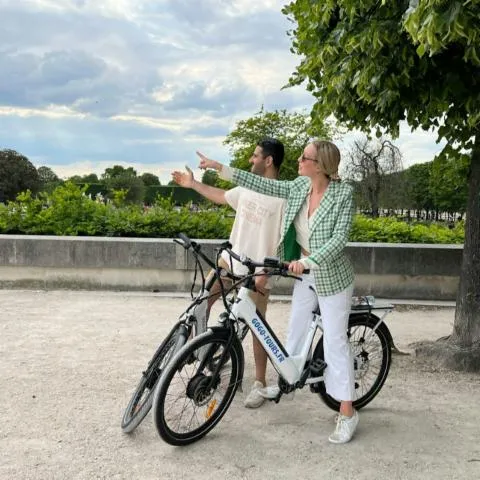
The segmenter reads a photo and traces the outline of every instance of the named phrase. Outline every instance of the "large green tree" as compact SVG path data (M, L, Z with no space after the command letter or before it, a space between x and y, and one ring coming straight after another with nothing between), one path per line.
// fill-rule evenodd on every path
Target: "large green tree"
M90 173L92 174L87 174L82 176L80 175L75 175L69 178L68 180L76 184L98 184L100 181L96 173Z
M424 211L428 214L448 212L452 214L456 213L463 214L466 208L468 191L467 184L467 179L470 162L470 156L464 155L450 159L442 156L430 162L415 164L400 172L387 176L386 181L389 187L381 196L381 206L390 208L415 210L418 216Z
M249 160L258 141L265 137L272 137L282 141L285 147L285 158L280 170L280 179L294 179L298 174L298 166L297 161L308 141L312 136L323 139L329 139L335 131L327 121L317 121L312 128L309 116L302 113L290 113L285 110L265 111L263 106L253 117L237 122L236 126L227 136L224 142L229 148L233 157L232 166L246 170L250 169Z
M60 180L59 178L51 168L46 166L42 166L37 169L37 170L39 177L40 182L43 184L57 182Z
M37 192L40 186L40 181L38 173L34 165L28 159L28 158L13 150L8 149L4 149L0 151L0 203L9 200L14 200L19 193L24 191L29 190L33 193Z
M214 170L205 170L202 176L201 182L205 184L212 186L217 186L217 185L219 181L218 173Z
M283 9L295 25L292 31L292 51L303 58L290 80L291 85L305 83L317 100L313 109L313 118L321 120L333 114L342 124L368 132L373 128L380 134L398 135L401 121L405 120L413 129L438 127L439 139L446 139L444 154L455 155L462 149L472 155L468 177L469 188L464 249L453 334L445 341L423 350L435 353L453 368L480 370L480 58L480 2L476 0L459 1L425 0L388 1L384 0L295 0Z

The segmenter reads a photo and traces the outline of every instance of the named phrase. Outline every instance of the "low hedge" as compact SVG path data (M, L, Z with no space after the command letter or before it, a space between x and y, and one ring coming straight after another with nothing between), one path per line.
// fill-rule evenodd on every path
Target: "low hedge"
M71 183L66 183L49 194L42 194L36 199L28 192L20 194L15 202L0 205L0 234L70 235L136 237L157 237L172 238L177 232L181 231L194 238L213 239L228 238L233 222L233 212L227 208L195 212L186 207L174 207L172 200L158 197L154 205L147 209L134 205L117 206L97 202L85 194L85 188L81 188ZM392 218L371 219L361 215L356 215L349 240L359 242L416 243L436 243L443 244L464 243L464 226L462 221L452 228L439 224L406 223Z

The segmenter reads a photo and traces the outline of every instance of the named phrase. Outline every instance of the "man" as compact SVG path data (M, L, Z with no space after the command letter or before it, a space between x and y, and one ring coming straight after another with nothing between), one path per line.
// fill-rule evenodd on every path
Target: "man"
M195 180L192 172L187 166L187 172L172 172L172 178L180 186L193 189L212 202L219 204L228 204L235 210L236 214L229 240L234 251L260 261L265 257L275 255L280 237L285 200L257 193L242 187L236 187L228 191L201 183ZM280 141L270 138L266 138L258 142L249 161L251 165L251 172L266 178L278 179L279 170L284 158L284 146ZM255 381L250 392L245 399L244 404L246 408L259 408L265 400L259 391L266 386L266 378L267 354L257 339L252 334L255 365ZM270 286L266 277L256 277L257 293L254 294L254 300L258 310L265 318ZM222 258L224 267L229 268L232 263L234 274L243 275L247 273L246 267L229 257L227 253L223 251ZM196 152L202 160L209 160L202 153ZM218 286L212 289L213 293L219 290Z

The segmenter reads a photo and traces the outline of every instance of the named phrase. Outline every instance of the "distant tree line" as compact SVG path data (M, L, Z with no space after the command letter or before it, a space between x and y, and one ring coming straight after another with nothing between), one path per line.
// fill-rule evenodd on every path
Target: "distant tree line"
M93 172L84 176L76 175L66 179L60 179L50 167L44 166L37 168L23 155L13 150L5 149L0 151L0 203L15 199L19 193L29 190L34 194L42 192L51 193L59 186L69 181L81 187L87 185L86 194L94 198L121 203L143 204L148 205L153 204L158 196L169 198L175 203L184 205L189 202L199 203L204 199L194 191L187 190L171 185L162 186L158 176L148 172L138 175L134 168L117 165L105 169L104 173L99 176Z
M444 213L464 215L467 202L467 177L470 161L468 155L449 158L446 154L427 163L416 164L404 169L402 153L388 138L369 139L365 136L354 140L351 148L343 157L341 164L343 177L355 185L357 208L372 217L382 216L386 212L391 215L417 219L436 220ZM265 137L276 137L286 145L285 158L280 171L280 179L294 179L298 173L298 158L311 137L327 139L338 137L341 133L339 129L325 122L312 124L310 117L303 113L290 113L285 110L265 111L262 107L252 118L239 121L234 129L227 135L224 144L230 151L232 158L231 165L246 170L250 169L249 159L256 142ZM81 187L88 185L86 193L93 198L98 197L118 203L152 205L158 196L172 199L174 203L181 205L191 202L199 204L206 201L193 190L182 189L171 182L165 186L161 185L158 177L151 173L138 174L134 168L114 165L100 174L77 175L66 179ZM17 194L26 190L50 193L65 181L59 178L51 168L43 166L36 169L26 157L13 150L0 150L0 201L14 200ZM215 171L205 171L202 178L203 183L229 189L232 185L219 179Z
M379 142L376 149L358 151L356 156L352 156L349 160L347 170L347 177L355 184L357 205L360 209L374 217L379 217L381 210L408 218L413 217L417 219L438 220L441 214L460 215L462 218L466 210L468 189L467 177L470 161L468 156L457 158L439 157L430 162L416 164L402 170L400 153L390 144L387 154L383 142Z

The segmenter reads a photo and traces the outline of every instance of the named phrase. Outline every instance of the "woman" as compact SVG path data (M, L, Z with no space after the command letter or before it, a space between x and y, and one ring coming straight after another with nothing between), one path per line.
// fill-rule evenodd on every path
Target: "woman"
M347 335L348 320L353 290L354 273L351 263L343 251L348 239L354 212L353 191L351 186L341 182L338 176L340 152L333 143L326 141L314 141L306 146L298 161L299 177L292 181L282 181L265 179L247 172L225 166L199 154L201 159L200 168L213 168L219 171L222 178L258 192L273 196L286 198L287 202L278 254L282 260L290 261L289 270L296 275L302 275L303 281L295 283L286 346L290 355L299 354L309 327L308 320L318 303L320 307L324 332L324 352L327 365L324 376L327 392L341 402L335 430L328 440L333 443L345 443L351 440L358 424L359 417L352 404L355 392L352 356ZM268 398L274 393L270 386L263 392ZM304 275L304 269L310 269L312 273Z

